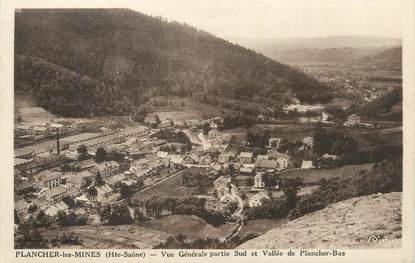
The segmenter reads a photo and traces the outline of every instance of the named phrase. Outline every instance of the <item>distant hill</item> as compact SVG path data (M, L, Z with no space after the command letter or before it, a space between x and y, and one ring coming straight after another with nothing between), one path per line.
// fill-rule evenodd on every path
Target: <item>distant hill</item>
M286 63L328 63L347 64L354 60L363 56L369 56L377 54L385 49L377 48L372 49L366 48L367 49L359 48L342 47L340 48L329 48L325 49L317 48L303 48L282 50L278 50L273 54L277 60Z
M388 48L359 48L343 47L341 48L307 48L285 49L277 49L268 53L269 56L284 63L291 64L291 63L298 64L312 64L329 63L345 65L362 66L367 66L376 67L377 69L390 70L401 70L402 66L402 47Z
M332 204L325 208L296 219L287 223L245 243L238 247L238 249L269 249L273 248L284 249L300 249L329 249L327 248L340 249L371 248L400 248L402 245L402 220L401 215L402 199L402 193L398 192L383 194L376 194L358 197L337 203ZM387 242L381 240L382 238L391 240ZM372 235L371 242L368 241Z
M396 64L401 63L401 56L399 53L402 44L400 39L395 38L360 36L332 36L334 37L316 38L303 38L281 39L234 39L233 41L242 45L260 52L269 57L285 63L326 63L349 64L366 64L374 59L379 60L383 60L382 67L386 65L385 61L391 59L396 69Z
M375 54L360 57L356 59L355 59L354 63L357 64L375 65L377 68L392 69L402 69L402 47L395 47L397 48L392 48L384 50Z
M263 39L231 39L234 42L261 52L266 51L270 52L278 50L297 49L319 49L340 48L345 47L362 49L363 48L384 48L401 46L401 39L397 38L362 36L355 36L332 36L326 37L304 38L285 38Z
M37 89L44 106L55 112L73 115L125 113L130 113L154 96L175 96L190 97L203 102L234 107L243 106L245 101L263 105L277 106L296 97L305 102L323 102L332 98L332 94L319 81L253 51L231 43L185 24L181 24L123 9L82 9L63 10L39 9L37 10L23 10L15 15L15 53L27 57L16 59L19 72L16 77L16 83L23 82L32 89ZM225 105L228 98L237 101L231 105ZM69 75L74 76L78 81L66 81ZM37 74L35 70L50 72L46 75ZM86 94L77 95L77 90L81 90ZM43 61L34 63L32 58ZM88 100L81 97L88 94ZM85 81L89 84L84 86Z

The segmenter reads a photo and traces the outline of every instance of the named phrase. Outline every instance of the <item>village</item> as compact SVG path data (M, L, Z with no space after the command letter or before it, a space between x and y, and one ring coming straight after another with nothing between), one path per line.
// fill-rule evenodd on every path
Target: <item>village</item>
M298 198L317 190L321 177L304 174L303 179L289 174L295 171L309 171L332 167L338 155L326 153L317 154L313 152L314 140L313 136L304 136L301 141L290 142L284 137L267 136L264 144L259 147L247 139L241 140L223 130L224 118L219 116L203 120L190 119L184 121L162 120L155 115L143 124L132 122L131 126L112 130L103 126L96 132L82 132L88 129L88 122L76 123L69 121L50 122L36 126L16 124L15 139L29 143L19 145L15 150L14 162L15 194L15 215L21 225L30 222L40 215L52 219L73 216L78 223L95 225L106 224L122 224L124 218L104 219L103 212L107 209L118 209L123 206L126 212L123 216L129 218L124 222L145 221L173 214L195 214L213 225L229 222L236 225L217 239L226 240L238 234L243 223L250 219L261 218L261 207L281 197L287 197L288 189L295 188L294 195ZM187 197L202 201L203 214L163 205L166 198L175 199L178 203ZM296 105L287 105L284 110L302 112L318 110L321 115L318 124L335 127L330 115L323 111L324 107L315 107ZM358 114L352 114L342 125L344 129L371 129L374 125L362 123ZM150 203L155 200L161 203L157 209Z

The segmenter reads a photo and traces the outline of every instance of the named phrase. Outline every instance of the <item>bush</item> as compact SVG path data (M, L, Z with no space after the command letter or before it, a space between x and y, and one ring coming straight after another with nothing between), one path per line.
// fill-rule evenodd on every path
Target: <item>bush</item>
M86 225L88 220L88 217L84 215L77 215L73 212L71 211L68 213L67 213L63 211L58 211L57 215L55 216L55 220L58 225L63 226L69 226Z
M327 206L328 204L343 201L355 197L379 193L400 192L402 191L402 160L386 160L381 163L375 165L374 169L370 172L364 171L355 176L349 176L341 178L322 179L320 182L320 189L310 195L303 196L297 203L294 209L290 211L289 218L293 219L321 209Z
M100 213L101 220L104 224L109 225L121 225L130 224L134 221L133 220L130 215L130 211L126 205L112 204L111 205L107 205L103 207Z

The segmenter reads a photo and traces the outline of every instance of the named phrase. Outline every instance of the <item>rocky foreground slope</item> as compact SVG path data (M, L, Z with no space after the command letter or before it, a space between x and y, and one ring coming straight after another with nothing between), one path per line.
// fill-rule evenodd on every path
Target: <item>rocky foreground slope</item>
M319 211L314 212L287 223L241 245L239 248L250 249L273 248L283 249L294 248L390 248L396 248L401 246L402 227L401 222L401 211L402 201L400 192L396 192L385 194L376 194L349 199L345 201L333 204Z

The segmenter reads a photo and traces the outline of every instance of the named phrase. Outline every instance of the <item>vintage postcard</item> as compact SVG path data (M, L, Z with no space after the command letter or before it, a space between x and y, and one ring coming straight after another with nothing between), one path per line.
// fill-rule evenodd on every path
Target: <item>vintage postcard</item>
M4 233L1 248L6 262L50 262L88 260L96 262L204 262L229 261L248 262L307 261L322 262L353 261L363 257L368 262L411 262L413 246L413 174L414 100L413 3L409 1L378 0L202 1L139 1L43 2L39 5L26 1L2 1L1 88L2 144L2 226Z

